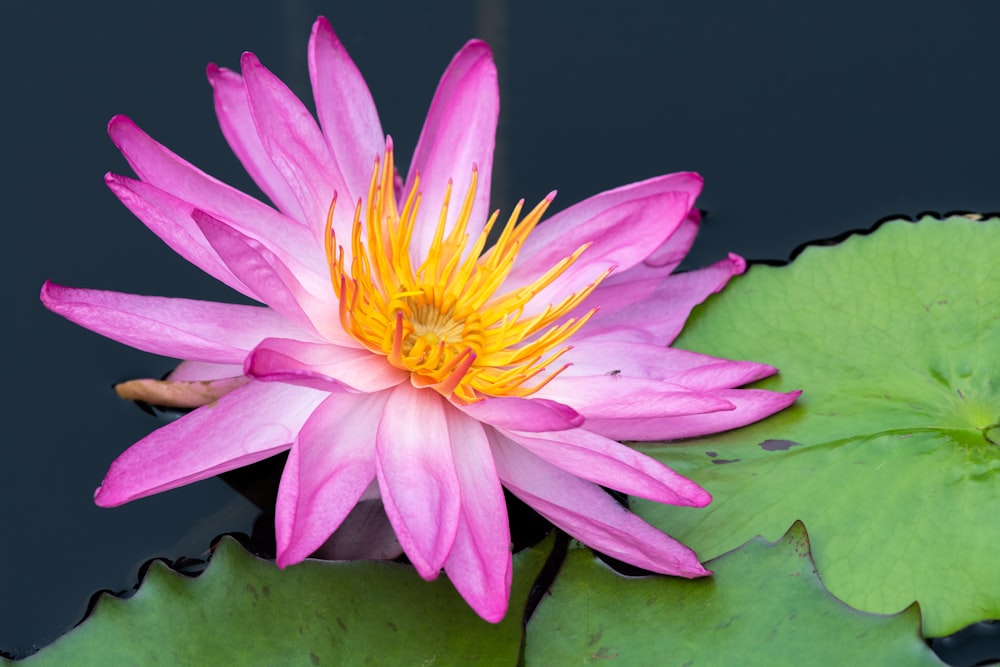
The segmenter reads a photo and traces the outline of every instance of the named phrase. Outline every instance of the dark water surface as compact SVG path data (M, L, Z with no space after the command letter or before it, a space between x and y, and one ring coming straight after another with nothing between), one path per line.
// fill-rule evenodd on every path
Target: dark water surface
M112 114L127 113L159 141L224 181L254 191L218 130L204 69L208 61L235 68L241 51L251 50L301 94L307 96L306 43L315 15L327 15L370 83L385 129L394 136L402 164L412 151L437 79L456 50L473 35L492 42L500 72L502 103L493 204L507 212L520 196L532 202L557 187L556 210L598 191L666 172L695 169L708 180L700 206L711 212L688 266L707 264L732 250L749 258L784 258L799 243L861 227L894 213L1000 210L1000 142L997 33L1000 5L996 1L784 3L575 2L571 3L497 2L216 2L128 3L0 2L0 52L3 64L1 220L5 230L3 291L7 384L0 495L0 648L19 654L48 643L79 620L93 591L131 587L139 565L152 556L199 556L218 532L250 529L254 507L214 479L108 511L93 507L90 496L115 456L159 424L109 390L116 380L162 375L173 363L100 338L43 310L36 297L46 277L67 285L231 301L234 294L173 254L123 208L102 184L104 171L129 172L104 132Z

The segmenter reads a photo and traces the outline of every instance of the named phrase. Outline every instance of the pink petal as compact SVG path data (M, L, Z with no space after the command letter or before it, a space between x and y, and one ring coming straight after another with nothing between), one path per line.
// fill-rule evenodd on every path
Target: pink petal
M674 376L671 381L675 383L697 391L714 391L720 389L738 387L761 379L777 373L778 369L768 365L754 362L742 361L719 360L718 362L691 369Z
M291 444L282 472L275 504L275 532L277 553L283 556L280 560L276 558L278 566L283 568L298 561L292 560L286 561L288 557L286 551L295 536L296 515L298 511L300 492L299 483L300 453L299 437L297 433L295 440Z
M650 255L644 263L649 266L665 269L671 271L679 265L691 248L695 240L702 217L701 212L696 208L692 208L686 218L668 240Z
M674 233L657 249L652 252L641 264L637 264L627 271L618 271L611 275L603 284L613 284L656 277L663 278L673 272L686 256L693 244L697 234L701 219L701 215L697 208L692 208L688 215Z
M109 186L128 208L175 251L210 274L253 298L258 298L233 276L193 219L195 208L189 203L144 182L108 174L106 180ZM269 219L262 220L230 210L221 213L206 211L214 218L258 242L281 259L311 293L324 297L333 298L329 270L324 254L309 230L272 211Z
M578 203L542 222L528 238L518 256L518 263L508 280L510 285L517 286L531 282L540 267L549 267L559 260L569 255L585 242L606 242L619 231L618 224L636 224L647 228L648 236L632 242L641 244L641 258L621 257L629 264L619 264L619 271L625 271L629 266L645 259L680 227L701 190L703 181L696 173L676 173L645 180L600 193ZM613 214L620 207L650 201L654 203L662 195L674 195L665 199L668 204L687 203L683 213L674 210L658 211L653 207L647 210L650 219L642 221L621 220L622 216Z
M240 61L252 115L265 150L278 171L292 190L303 212L306 225L312 229L318 239L322 240L328 210L337 192L350 206L338 206L339 212L333 225L339 239L350 239L350 223L352 219L354 199L320 129L306 107L275 75L265 68L253 54L245 53Z
M346 343L351 338L340 328L335 301L322 301L309 292L283 261L261 243L243 234L201 211L194 211L193 218L214 249L237 278L257 294L262 301L305 330L316 332L327 340Z
M216 364L186 360L180 363L174 370L170 372L167 379L178 381L213 380L234 377L243 373L242 364Z
M306 386L322 387L324 382L334 385L345 386L355 391L366 393L387 389L409 378L409 374L391 366L385 357L360 347L346 347L324 343L309 343L288 339L267 339L257 346L247 359L245 369L247 374L256 378L271 381L293 381L297 379L320 382Z
M204 237L191 217L191 210L182 210L183 202L151 185L109 173L104 177L108 186L124 205L175 252L216 279L248 297L259 300L256 294L235 277Z
M730 388L753 382L778 372L773 366L752 362L721 359L681 349L649 344L590 338L592 339L574 340L573 348L560 359L572 365L562 373L561 377L570 378L593 376L599 379L603 375L611 377L634 377L665 381L696 391L709 391L720 388Z
M502 436L491 438L497 469L504 486L550 521L583 543L610 556L654 572L691 578L710 574L701 565L693 551L643 521L616 502L596 485L586 482L547 463Z
M448 219L448 230L454 222L471 181L473 168L478 168L478 182L468 233L472 239L478 236L488 218L491 174L499 101L496 70L489 47L483 42L474 40L467 43L455 56L441 78L430 107L406 180L406 190L413 186L416 173L420 175L421 206L411 248L414 261L423 260L430 246L449 180L453 183Z
M210 64L207 69L207 76L213 88L216 113L223 133L230 147L240 160L253 180L278 208L295 221L304 223L306 218L292 190L273 164L264 147L252 117L245 87L241 76L236 72Z
M126 117L117 115L109 122L108 133L140 179L200 209L227 220L239 221L242 226L260 236L271 235L296 221L282 215L265 204L211 177L184 160L151 138ZM326 208L322 213L325 222Z
M475 420L502 428L509 428L525 431L553 431L574 428L583 424L583 417L570 407L550 400L538 398L499 397L487 399L467 405L455 406Z
M802 391L782 393L756 389L717 390L714 394L728 401L735 406L733 410L709 414L668 417L647 420L641 423L622 424L611 421L596 420L587 422L587 428L613 439L645 441L672 440L713 434L748 425L778 412L793 404Z
M660 381L624 376L601 375L586 377L556 377L534 395L571 406L586 418L586 425L593 419L638 420L669 416L706 413L730 410L734 407L727 401L718 397L716 393L699 393L690 391L680 386Z
M102 507L116 506L143 497L195 482L263 459L288 449L305 420L327 394L321 392L284 385L253 382L223 396L217 403L204 406L155 431L132 446L113 462L102 484L95 492L95 502Z
M386 512L407 555L421 576L429 580L437 577L454 543L461 505L461 495L445 413L451 407L434 391L416 389L405 383L392 388L382 419L377 429L376 470Z
M146 296L107 291L72 288L46 282L42 287L41 300L50 310L90 330L135 348L165 356L224 364L242 364L247 353L266 337L309 337L305 333L269 308L183 299Z
M655 345L666 345L673 341L682 329L692 309L712 294L721 290L733 276L744 272L746 264L740 257L731 254L729 258L699 270L672 275L666 278L626 282L609 285L602 284L572 315L581 315L594 306L599 306L599 310L574 339L597 338L648 343Z
M680 175L673 175L601 194L576 205L543 223L529 236L513 270L501 287L504 292L525 286L584 244L591 244L574 264L534 297L525 309L525 315L531 315L584 289L610 269L625 271L646 259L652 249L664 242L677 228L686 217L694 200L691 194L673 188ZM592 296L580 307L588 309L604 303ZM700 185L700 180L691 175L690 182Z
M444 566L450 580L461 595L478 614L489 622L499 622L505 615L509 599L512 574L512 561L508 520L504 496L494 464L489 442L481 424L457 410L445 410L462 500L459 520L455 539Z
M577 477L629 494L668 504L700 507L708 504L712 498L701 487L655 460L617 442L583 429L574 429L569 431L527 434L504 430L504 435L542 459Z
M294 444L280 484L276 508L277 561L280 568L304 560L325 542L354 507L375 477L375 433L388 397L387 393L373 394L334 394L325 399L303 425Z
M310 78L316 103L317 114L328 144L347 184L346 201L352 204L367 192L375 158L385 151L385 138L371 94L360 72L335 34L326 18L320 16L314 24L309 45L309 62Z

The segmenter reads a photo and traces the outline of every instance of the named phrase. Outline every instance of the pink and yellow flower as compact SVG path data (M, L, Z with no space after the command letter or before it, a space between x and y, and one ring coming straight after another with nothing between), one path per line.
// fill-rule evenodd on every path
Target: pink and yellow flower
M699 271L672 275L697 232L700 177L689 172L662 176L596 195L538 224L555 193L525 213L520 202L505 223L487 211L498 102L495 68L487 44L472 40L456 55L441 79L404 182L396 174L392 142L386 138L366 83L325 19L318 19L309 46L309 63L318 119L252 54L242 56L242 74L210 65L217 114L226 139L274 208L214 179L157 143L124 116L112 119L108 131L139 179L109 174L106 182L123 203L174 250L211 275L264 306L238 305L63 287L48 282L41 291L44 305L76 323L136 348L184 360L166 381L136 380L121 387L124 395L197 410L139 440L114 462L94 498L100 506L115 506L289 451L275 508L279 565L301 562L323 544L362 498L380 497L399 543L421 576L433 580L443 568L461 595L485 620L498 621L507 609L511 572L510 536L502 486L588 546L651 571L688 577L707 574L693 552L618 505L600 486L670 504L701 507L711 501L707 491L617 441L683 438L734 428L771 414L793 402L795 395L736 388L776 372L764 364L716 359L669 347L693 307L745 268L736 255Z

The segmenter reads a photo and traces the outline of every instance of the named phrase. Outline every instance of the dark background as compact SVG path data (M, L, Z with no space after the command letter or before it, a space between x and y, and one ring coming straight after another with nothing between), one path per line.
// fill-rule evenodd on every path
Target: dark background
M699 170L708 183L699 205L710 213L687 266L705 265L732 250L752 259L783 258L804 241L866 226L888 215L951 210L1000 210L1000 185L996 38L1000 6L995 0L804 3L800 2L528 2L259 2L85 3L0 0L0 61L3 65L0 111L0 222L3 226L3 338L6 361L0 500L0 648L20 654L51 641L79 620L93 591L131 587L141 563L152 556L200 556L218 532L250 529L254 508L215 479L107 511L93 507L90 496L115 456L159 423L113 394L111 383L134 377L159 377L172 363L103 339L46 312L36 299L42 281L151 294L230 300L233 294L174 255L123 208L101 182L105 171L129 172L104 132L112 114L126 113L161 142L225 182L256 192L219 133L204 69L209 61L236 69L241 51L252 50L301 95L309 97L305 47L314 16L326 14L365 74L404 171L438 78L455 51L473 35L490 40L499 66L502 100L493 204L507 212L520 196L532 203L557 187L556 210L602 190L669 171Z

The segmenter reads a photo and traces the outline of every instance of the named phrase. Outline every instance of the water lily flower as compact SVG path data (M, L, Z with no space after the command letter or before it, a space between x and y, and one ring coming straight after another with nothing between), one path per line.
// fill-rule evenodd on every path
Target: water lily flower
M522 201L505 222L487 211L498 106L496 70L487 44L472 40L458 52L439 82L405 180L397 175L392 141L384 135L368 87L327 21L319 18L309 42L309 66L318 119L252 53L243 54L240 73L212 65L207 70L223 135L273 207L208 176L152 139L124 116L111 119L109 134L139 178L108 174L107 185L131 211L181 256L263 307L43 285L41 299L48 308L80 325L133 347L183 361L165 381L139 380L120 386L124 396L197 409L141 439L115 460L94 497L99 506L115 506L289 451L276 502L277 562L284 567L314 554L362 499L379 497L402 549L422 577L433 580L444 569L458 591L485 620L498 622L507 610L511 573L510 536L502 486L578 540L611 556L655 572L691 577L707 574L692 551L621 507L601 486L664 503L699 507L711 501L706 490L617 441L683 438L733 428L777 412L796 396L738 387L776 372L765 364L717 359L669 347L692 308L745 268L736 255L701 270L673 275L698 230L694 202L703 182L695 173L669 174L599 194L540 222L555 193L525 213Z

